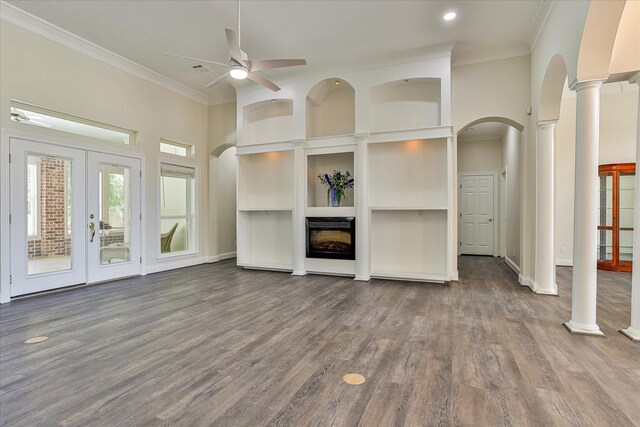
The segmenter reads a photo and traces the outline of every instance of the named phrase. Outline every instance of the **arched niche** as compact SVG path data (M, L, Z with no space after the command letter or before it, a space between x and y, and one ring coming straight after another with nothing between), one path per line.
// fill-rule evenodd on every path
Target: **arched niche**
M293 101L290 99L272 99L257 102L244 107L243 113L244 119L244 145L289 141L292 139L293 131Z
M540 95L538 116L538 120L556 120L559 118L561 101L563 90L567 76L567 68L562 55L556 54L551 60L547 68L543 81Z
M355 134L355 89L346 81L339 78L330 78L319 82L310 90L306 98L306 137L309 138Z
M441 122L441 83L439 78L415 78L395 81L383 84L372 88L370 95L370 131L375 132L417 129L440 126Z

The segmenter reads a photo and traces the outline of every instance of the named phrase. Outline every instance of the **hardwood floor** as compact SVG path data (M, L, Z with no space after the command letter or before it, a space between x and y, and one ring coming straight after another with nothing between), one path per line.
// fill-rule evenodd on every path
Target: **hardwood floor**
M366 283L343 278L317 276L295 277L283 273L240 270L232 260L13 302L0 307L0 424L15 426L58 425L176 425L255 426L266 425L367 426L426 425L511 426L621 426L640 425L640 347L616 331L630 320L630 274L599 272L598 322L607 338L570 335L560 323L569 320L571 268L558 268L559 297L539 296L518 285L515 276L501 260L483 257L461 257L459 266L461 281L448 286L379 280ZM363 374L367 382L358 386L343 384L342 375L351 372ZM22 343L29 337L48 335L48 341L32 345Z

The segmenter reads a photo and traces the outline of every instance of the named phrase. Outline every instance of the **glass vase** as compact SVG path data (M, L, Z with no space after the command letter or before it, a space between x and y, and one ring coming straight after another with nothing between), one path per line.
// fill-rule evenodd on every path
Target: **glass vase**
M340 191L336 188L329 188L328 191L328 205L332 207L339 207L341 202L342 196L342 192Z

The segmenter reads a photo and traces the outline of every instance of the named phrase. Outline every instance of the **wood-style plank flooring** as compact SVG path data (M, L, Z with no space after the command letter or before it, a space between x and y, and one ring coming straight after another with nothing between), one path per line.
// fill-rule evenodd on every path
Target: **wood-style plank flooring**
M448 286L380 280L363 283L344 278L318 276L294 277L284 273L240 270L232 260L131 279L13 302L0 307L0 424L14 426L62 425L287 426L389 426L456 425L479 426L621 426L640 425L640 344L632 342L616 331L630 323L630 274L599 272L598 322L606 338L571 335L560 324L570 318L571 268L558 268L559 297L539 296L518 285L514 274L498 258L462 257L459 266L461 281ZM348 372L361 373L368 380L360 386L343 384L342 376ZM32 345L22 343L29 337L48 335L48 341Z

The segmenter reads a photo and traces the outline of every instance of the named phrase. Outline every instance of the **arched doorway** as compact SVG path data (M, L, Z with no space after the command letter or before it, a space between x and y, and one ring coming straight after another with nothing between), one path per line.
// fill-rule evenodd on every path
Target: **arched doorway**
M225 143L218 146L210 153L209 160L209 186L210 190L209 223L211 247L211 253L215 261L236 257L236 172L237 168L236 147L232 144Z

